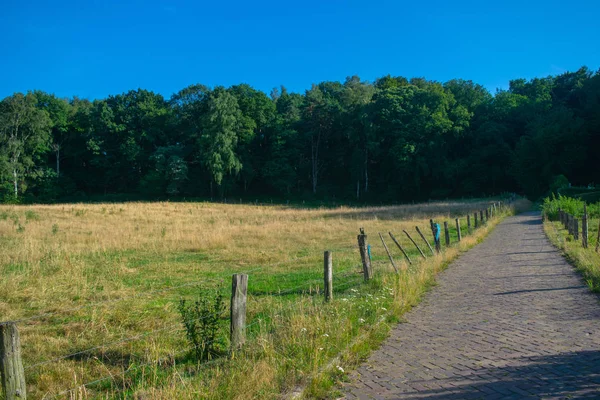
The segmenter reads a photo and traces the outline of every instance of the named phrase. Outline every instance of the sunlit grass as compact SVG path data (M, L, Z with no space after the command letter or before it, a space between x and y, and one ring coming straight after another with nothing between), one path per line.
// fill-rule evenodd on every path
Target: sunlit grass
M581 235L580 231L579 240L575 241L573 237L563 226L559 221L545 221L544 226L545 231L548 237L554 245L560 249L571 263L577 268L592 291L600 293L600 255L596 250L598 239L599 219L590 219L588 226L588 249L582 248Z
M486 234L495 221L467 237L466 218L460 219L464 238L460 245L409 268L386 232L392 231L415 263L422 258L401 230L406 229L428 255L428 250L413 228L418 225L431 242L429 219L450 223L452 242L456 241L454 218L487 207L489 201L474 202L444 202L372 208L303 209L280 206L255 206L202 203L144 203L0 207L0 268L3 278L0 284L0 313L2 320L19 320L29 398L49 398L73 387L78 389L58 396L64 398L125 397L146 398L272 398L308 384L307 394L318 397L337 379L325 366L337 357L349 367L385 333L386 326L417 302L439 269ZM185 351L187 346L176 309L178 299L196 297L200 291L230 291L231 273L250 271L248 308L249 340L245 350L233 358L217 357L211 364L196 366ZM369 236L377 279L363 285L356 236L362 226ZM323 250L334 251L334 302L324 305L321 299ZM397 264L406 270L398 277L394 275L377 233L382 232ZM227 350L227 318L223 318L223 350ZM110 378L87 386L77 386L106 377ZM74 357L52 361L65 355L81 352ZM161 289L190 284L168 292ZM367 342L355 339L364 336Z

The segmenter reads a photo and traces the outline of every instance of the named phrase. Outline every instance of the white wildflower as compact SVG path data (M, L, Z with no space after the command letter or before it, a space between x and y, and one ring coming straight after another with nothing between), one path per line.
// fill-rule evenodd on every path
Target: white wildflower
M339 365L335 367L341 372L344 373L344 369L340 366Z

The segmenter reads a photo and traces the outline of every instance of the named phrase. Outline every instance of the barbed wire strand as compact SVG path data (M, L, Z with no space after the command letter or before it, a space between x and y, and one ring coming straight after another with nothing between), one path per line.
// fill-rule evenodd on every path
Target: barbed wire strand
M77 386L58 393L52 396L53 399L58 397L72 392L107 380L111 380L119 376L125 376L126 374L138 369L170 359L174 358L176 356L192 350L195 348L193 346L174 353L172 353L167 356L160 359L147 362L136 366L120 373L116 374L112 374ZM254 325L259 323L260 319L246 326L246 328ZM214 339L204 344L207 345L212 343L217 339ZM209 364L210 362L201 364L202 366ZM212 361L212 364L215 362L220 359L216 359Z
M132 371L152 364L159 363L164 360L174 357L185 352L193 350L194 347L190 347L178 352L170 354L168 357L164 357L161 359L152 361L136 366L132 369L129 369L119 374L112 374L61 392L50 398L55 398L82 388L86 387L108 380L114 379L115 377L122 376ZM30 369L34 367L47 364L64 359L100 348L106 347L128 341L147 336L168 329L161 329L133 337L95 347L90 349L62 357L58 359L47 360L47 361L25 368ZM278 314L298 305L297 303L292 303L286 307L273 311ZM265 321L261 318L257 318L257 320L246 326L245 329ZM349 272L341 277L354 275L353 271L347 271ZM173 332L182 330L185 328L178 328L173 330ZM321 280L310 281L309 284L322 281ZM304 285L292 289L296 290L306 285L306 282ZM272 325L276 325L273 320L268 322ZM211 362L200 364L204 366L211 363ZM208 344L212 343L215 339L213 341L206 343Z
M173 329L169 331L169 329L174 327L174 323L164 327L140 334L106 343L76 352L46 360L35 364L27 366L23 369L27 370L70 358L97 350L113 346L119 344L140 340L158 333L168 331L171 333L184 330L183 327ZM291 292L306 286L307 282L294 288L288 290ZM313 280L308 283L309 285L318 282L322 282L322 280ZM351 275L351 273L349 274L341 275L342 278ZM207 318L210 316L206 316L197 320L199 321ZM188 322L194 319L190 319L183 322ZM284 292L279 294L285 294Z
M228 276L210 278L206 280L190 282L175 286L167 287L148 292L144 292L123 298L100 301L86 304L57 311L41 313L33 316L13 320L5 321L3 322L21 323L43 318L50 317L83 309L106 305L134 299L144 296L150 296L154 294L171 291L187 287L194 286L210 282L215 282L227 279L229 275ZM313 253L305 256L295 258L264 265L248 271L237 272L241 274L247 274L261 270L270 267L283 265L316 256ZM330 251L338 251L348 249L354 249L354 246L348 246L346 247L341 247Z
M156 294L175 290L187 287L195 286L208 283L219 282L230 277L229 276L207 278L206 280L190 282L180 285L167 287L148 292L143 292L123 298L106 300L102 301L85 304L74 307L52 312L43 313L25 318L8 321L5 322L20 323L27 322L33 320L48 317L80 310L86 308L91 308L104 305L117 303L123 301L130 300L145 296L150 296ZM240 272L239 273L247 274L261 270L264 267L260 267L248 271Z

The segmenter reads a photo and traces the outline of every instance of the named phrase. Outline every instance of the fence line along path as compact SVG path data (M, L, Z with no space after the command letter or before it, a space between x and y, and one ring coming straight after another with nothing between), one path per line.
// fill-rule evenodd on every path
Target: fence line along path
M528 213L505 219L485 241L463 255L439 276L439 285L426 295L423 302L405 317L407 321L394 328L389 339L353 374L344 389L346 399L531 399L600 398L600 304L597 296L591 292L574 270L552 246L543 233L541 216L537 213Z

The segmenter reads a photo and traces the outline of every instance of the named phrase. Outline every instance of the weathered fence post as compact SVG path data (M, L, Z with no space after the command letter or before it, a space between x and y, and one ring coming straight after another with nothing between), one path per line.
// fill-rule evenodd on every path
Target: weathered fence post
M247 295L248 275L244 274L234 274L232 277L232 289L230 315L231 322L230 327L230 332L231 346L233 350L238 349L245 343L246 337L246 309Z
M407 260L409 264L413 264L412 263L409 257L398 241L396 239L392 233L390 232L388 232L390 236L394 242L398 247L401 251Z
M445 240L445 243L447 247L450 246L450 237L449 232L448 225L447 221L444 221Z
M597 242L595 250L597 253L600 248L600 220L599 222L597 238Z
M467 214L467 222L468 234L471 234L471 221L470 214Z
M478 228L478 215L476 211L474 214L474 228Z
M0 374L2 381L2 386L4 393L4 399L9 400L26 399L26 387L24 371L22 363L20 341L18 330L16 324L11 322L0 323Z
M325 251L324 254L324 294L325 302L329 302L332 298L333 290L333 274L332 251Z
M364 279L366 281L370 280L373 276L372 268L368 252L367 245L367 236L364 232L364 228L360 228L360 233L357 238L363 267Z
M573 218L573 230L574 240L577 241L579 240L579 222L577 218Z
M480 221L481 225L484 225L485 222L484 217L483 210L481 210L479 211L480 215Z
M396 273L398 274L399 272L390 252L385 242L381 233L380 232L378 233L385 250Z
M569 234L573 235L573 216L570 214L568 214L568 230Z
M432 219L430 219L430 223L435 245L436 251L439 254L441 251L441 245L439 237L439 233L438 231L437 224L434 223Z
M433 256L434 254L434 253L433 249L425 237L420 230L418 226L415 226L416 230L424 242L426 243L432 254Z
M426 257L422 250L420 248L417 244L412 238L409 233L405 230L403 230L403 231L409 239L415 246L425 260L426 258Z
M588 248L588 219L587 210L587 206L584 202L584 211L582 219L582 244L583 248Z
M562 222L562 218L561 209L559 208L557 213L558 215L558 219L561 223Z
M456 222L457 236L458 242L460 242L462 238L461 235L461 230L459 218L456 218L455 221Z
M558 210L558 221L562 223L562 212L560 208Z

